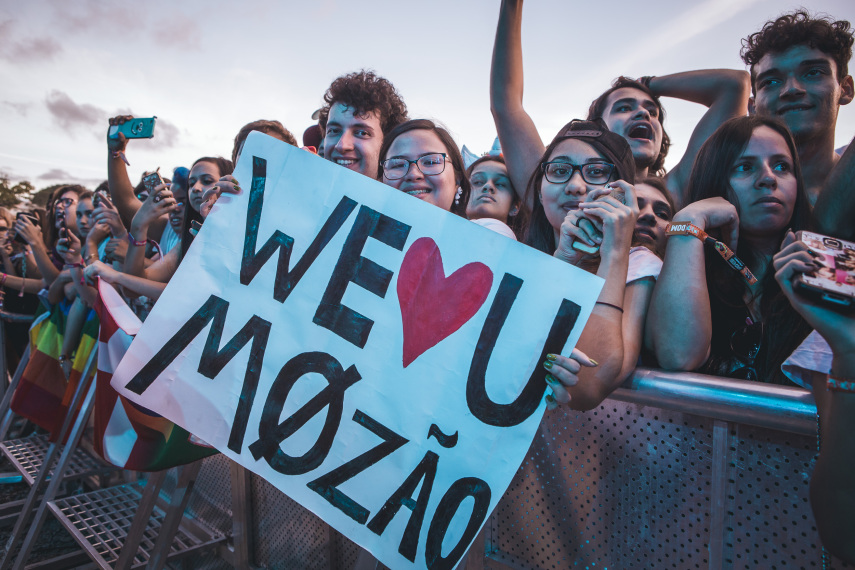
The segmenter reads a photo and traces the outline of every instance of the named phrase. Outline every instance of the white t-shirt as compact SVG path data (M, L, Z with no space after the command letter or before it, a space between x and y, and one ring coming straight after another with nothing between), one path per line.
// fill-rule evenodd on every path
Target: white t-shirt
M814 329L799 346L784 362L781 366L782 371L791 381L808 390L812 390L812 379L817 374L826 375L830 373L833 356L831 348L820 334Z
M627 278L626 283L629 284L635 281L643 278L650 277L657 280L663 264L662 260L647 248L643 246L637 246L630 249L629 256Z
M498 220L490 218L471 219L470 221L490 230L515 240L516 241L517 239L514 233L508 225Z
M165 255L173 248L180 243L181 239L179 235L174 230L171 224L167 224L162 234L160 244L159 242L163 255Z

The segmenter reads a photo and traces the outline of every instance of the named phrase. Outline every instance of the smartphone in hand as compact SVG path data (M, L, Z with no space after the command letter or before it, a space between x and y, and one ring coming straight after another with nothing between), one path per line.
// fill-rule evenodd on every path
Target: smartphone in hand
M806 231L799 231L795 236L804 243L816 254L815 261L820 265L819 269L811 274L800 274L794 281L794 290L819 302L842 311L850 311L855 309L855 243L849 242L832 237Z
M152 138L157 116L149 118L135 118L127 121L120 125L111 125L108 132L109 138L117 138L118 133L124 134L126 138Z

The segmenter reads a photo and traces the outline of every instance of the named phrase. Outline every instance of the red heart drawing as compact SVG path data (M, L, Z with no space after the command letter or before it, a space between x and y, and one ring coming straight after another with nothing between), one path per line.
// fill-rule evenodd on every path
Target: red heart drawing
M476 313L486 300L492 285L493 273L484 263L475 262L465 265L446 278L444 273L441 255L437 244L430 238L424 237L415 241L407 251L401 266L397 283L397 292L401 310L403 327L403 363L404 369L423 353L456 331Z

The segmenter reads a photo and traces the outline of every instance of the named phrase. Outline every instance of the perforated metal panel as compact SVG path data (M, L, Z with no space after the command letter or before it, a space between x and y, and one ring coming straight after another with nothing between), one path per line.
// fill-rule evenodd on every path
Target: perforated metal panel
M24 438L0 442L0 450L13 464L18 471L31 486L34 482L41 467L49 445L47 435L35 435ZM66 479L78 478L100 473L104 473L115 469L104 464L82 449L78 447L75 451L65 474Z
M140 485L122 485L57 500L49 503L49 507L64 524L81 546L106 564L112 564L117 560L141 499ZM176 534L170 549L170 556L179 556L209 546L222 539L222 535L204 527L197 519L196 526L209 531L202 535L197 535L181 527ZM165 515L157 506L147 524L142 542L133 563L135 568L145 564L157 538Z
M490 568L558 569L572 567L599 568L821 568L821 551L808 500L808 482L815 454L814 438L715 421L706 418L608 400L602 407L587 413L558 410L548 413L519 472L488 523L487 546ZM848 568L839 561L832 561L832 568Z
M313 514L286 496L260 477L252 476L252 500L255 512L253 533L255 538L254 558L257 564L276 570L298 569L345 569L352 568L360 551L356 545L332 529Z

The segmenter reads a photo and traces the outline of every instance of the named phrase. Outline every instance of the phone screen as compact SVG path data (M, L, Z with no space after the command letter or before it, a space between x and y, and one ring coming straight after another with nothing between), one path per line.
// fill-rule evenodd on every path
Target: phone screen
M855 297L855 244L834 238L810 232L801 232L801 240L820 256L815 258L820 267L813 275L803 274L802 279L805 285L823 290L827 292L839 294L850 297Z

